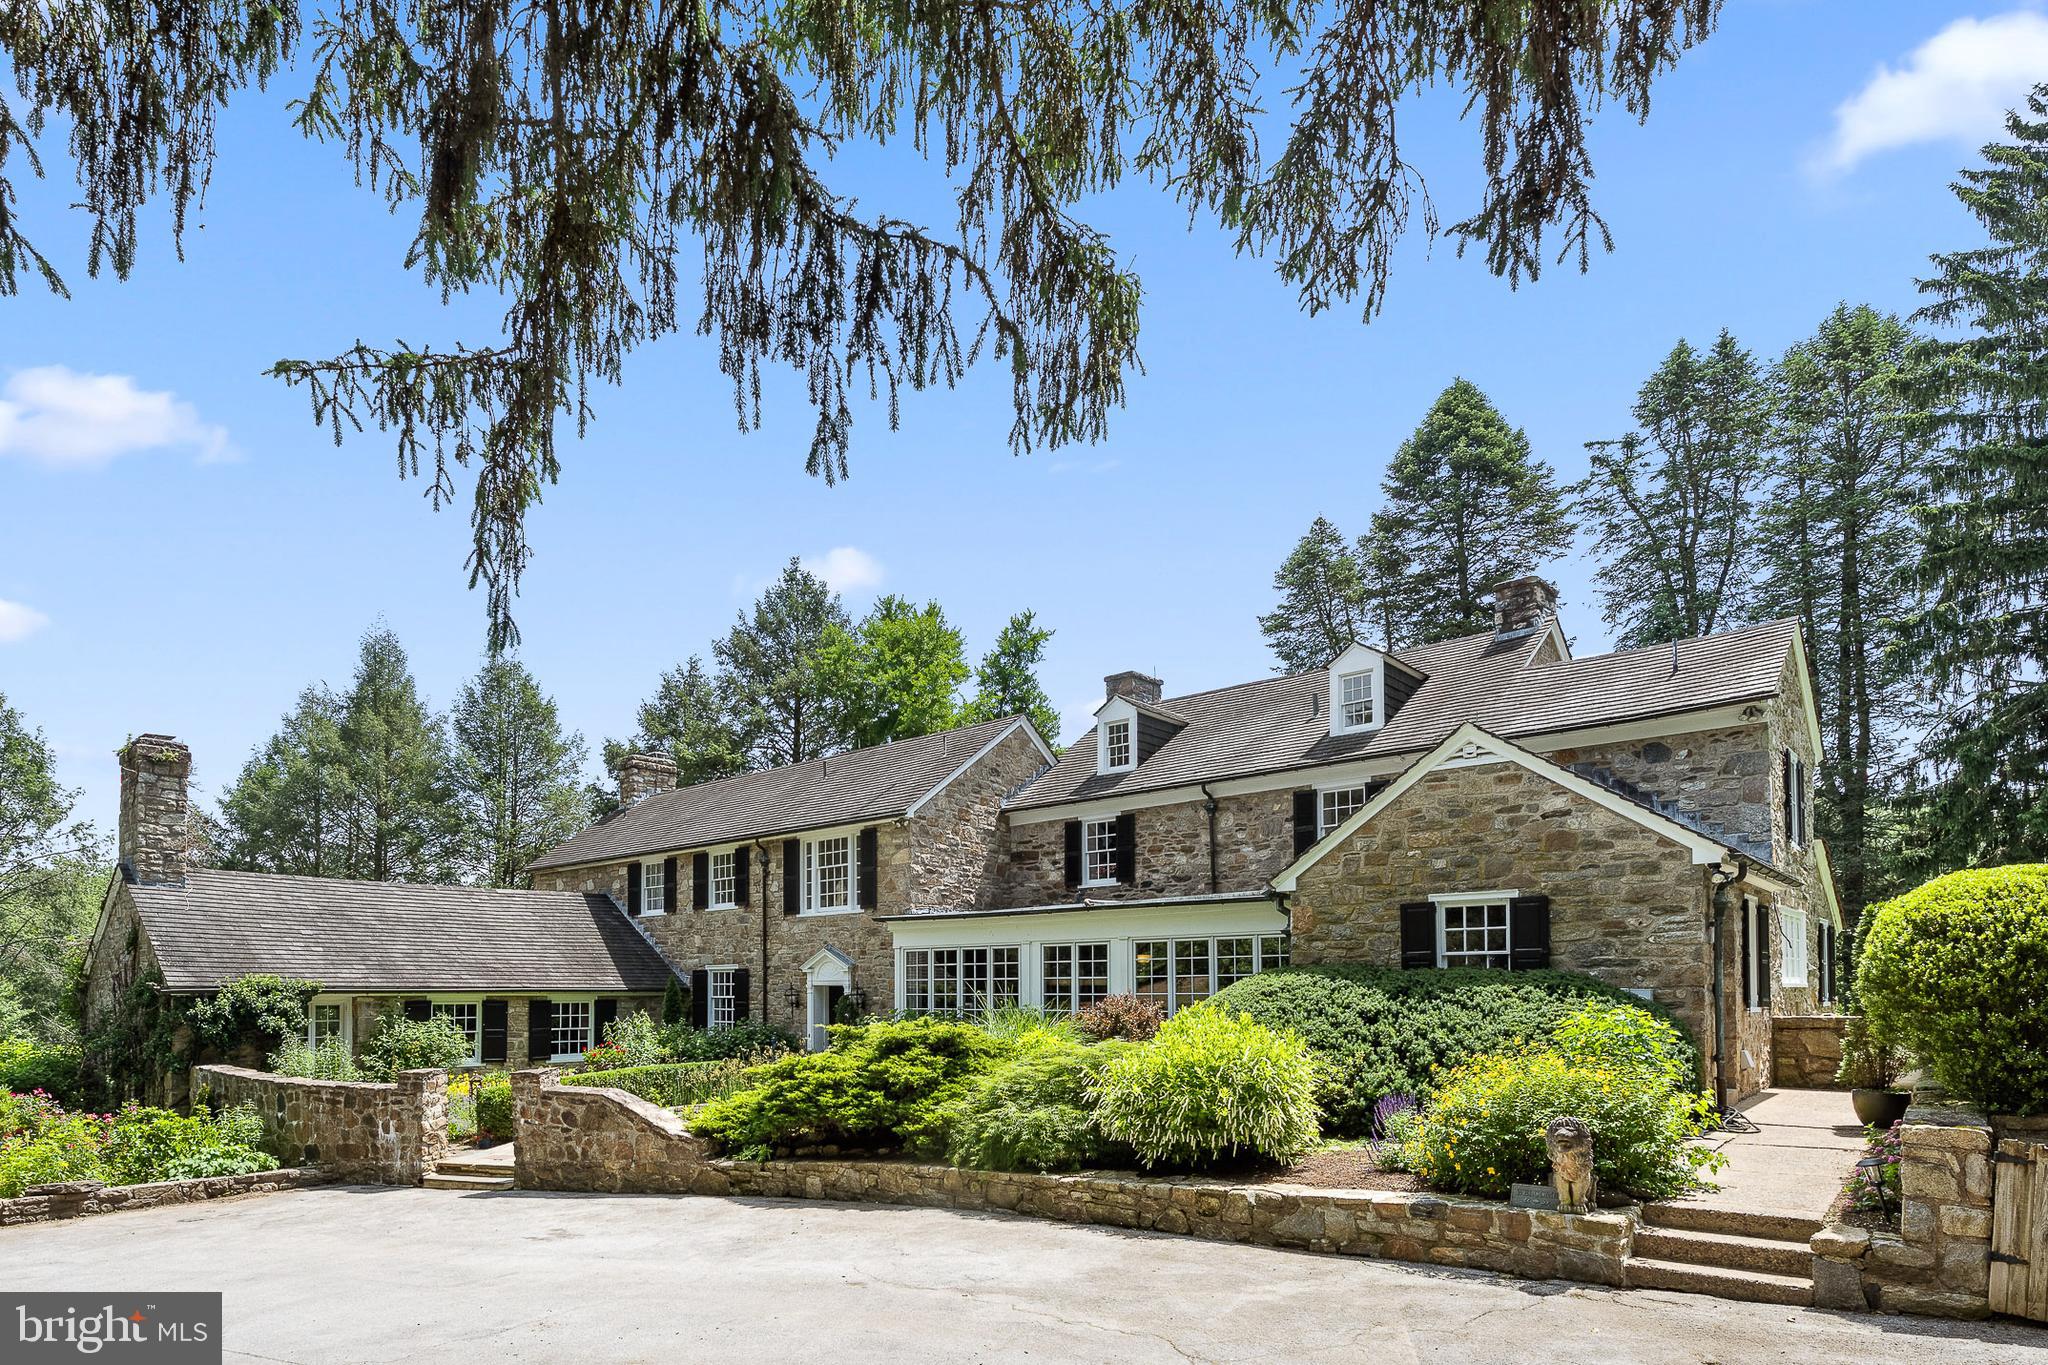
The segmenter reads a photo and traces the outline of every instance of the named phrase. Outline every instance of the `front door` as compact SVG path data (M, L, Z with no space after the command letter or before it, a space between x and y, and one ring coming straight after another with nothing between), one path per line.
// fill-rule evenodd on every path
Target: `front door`
M836 985L814 985L810 988L809 1027L809 1048L813 1051L823 1051L830 1044L826 1026L832 1022L837 1009L845 994L845 987Z

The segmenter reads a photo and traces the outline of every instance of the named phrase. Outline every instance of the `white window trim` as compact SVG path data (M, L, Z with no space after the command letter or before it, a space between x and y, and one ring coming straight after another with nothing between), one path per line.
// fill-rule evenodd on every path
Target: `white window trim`
M859 828L855 827L844 831L830 831L802 837L800 850L802 882L799 915L823 917L861 913L859 878ZM817 883L815 868L814 851L819 844L843 839L847 846L847 901L844 905L820 906L815 904Z
M706 967L705 1028L710 1031L720 1031L734 1027L739 1018L738 1009L740 1004L736 974L741 969L739 964L713 964ZM716 1000L715 983L720 974L731 978L734 1018L721 1023L716 1019L713 1011Z
M481 1067L482 1025L482 1005L485 997L481 994L428 996L429 1018L433 1017L439 1006L472 1005L477 1009L478 1026L475 1045L471 1052L459 1065L470 1067Z
M1119 852L1114 843L1119 816L1111 816L1082 820L1081 825L1081 847L1082 875L1079 885L1083 888L1100 888L1120 885L1115 872ZM1111 833L1111 871L1107 878L1093 878L1089 875L1090 866L1089 834L1091 827L1109 826Z
M1330 664L1327 671L1327 696L1329 732L1333 737L1371 733L1381 729L1386 722L1385 682L1387 659L1381 652L1366 646L1355 643ZM1367 673L1371 676L1372 720L1364 725L1348 726L1343 723L1343 683L1346 678Z
M1316 811L1316 834L1318 841L1343 821L1332 823L1326 821L1324 803L1327 794L1343 791L1355 791L1361 794L1362 799L1352 813L1361 808L1370 797L1365 794L1373 779L1363 779L1355 781L1326 782L1315 787Z
M1789 909L1780 907L1777 917L1784 943L1784 950L1781 954L1780 983L1787 986L1804 988L1810 985L1810 954L1808 950L1808 917L1804 909ZM1797 973L1795 976L1795 944Z
M959 963L956 957L954 985L960 1004L959 1013L941 1015L931 1005L936 969L931 957L944 953L986 952L990 955L987 981L992 985L995 980L994 954L1007 951L1015 954L1015 1004L1042 1009L1042 951L1046 944L1010 941L987 943L938 943L899 947L896 951L896 1008L900 1011L919 1010L909 1001L908 956L913 953L926 955L924 984L926 1001L921 1011L940 1017L970 1019L978 1016L967 1007Z
M737 875L736 868L739 844L726 847L707 849L707 879L706 910L738 909L737 892ZM715 862L721 857L731 858L734 863L732 881L735 899L719 900L717 894L718 879Z
M1166 994L1163 1007L1169 1017L1184 1006L1178 991L1179 974L1174 969L1174 945L1184 943L1207 943L1208 991L1197 1000L1205 1000L1218 993L1218 941L1249 938L1253 945L1253 976L1268 969L1265 944L1268 939L1289 940L1288 930L1250 929L1246 930L1193 933L1163 931L1153 935L1137 935L1122 942L1123 955L1129 965L1129 974L1119 989L1115 974L1115 949L1112 956L1112 993L1138 993L1136 948L1139 943L1164 943L1167 948ZM1287 949L1287 959L1291 962L1290 942Z
M581 1058L587 1050L602 1041L597 1034L595 1011L596 995L569 994L549 996L551 1006L550 1031L551 1062L575 1061ZM587 1039L584 1050L575 1052L564 1052L553 1050L556 1030L553 1008L565 1004L586 1004L590 1010L590 1026L585 1035Z
M1098 773L1130 772L1136 768L1138 759L1138 709L1127 697L1110 698L1098 711L1095 730L1096 750L1096 769ZM1110 764L1108 734L1111 724L1127 723L1129 727L1128 761L1115 765Z
M674 907L675 889L667 884L667 879L663 876L665 859L661 857L642 860L641 896L640 913L643 917L658 917L668 914ZM647 892L650 874L661 879L663 888L662 908L657 910L649 907Z
M315 1007L330 1006L338 1007L340 1015L339 1026L335 1036L353 1050L353 997L336 995L317 995L308 1002L306 1040L307 1046L318 1046L314 1035L313 1012Z
M1507 970L1512 968L1512 903L1519 893L1514 889L1491 891L1447 893L1435 893L1428 896L1435 909L1436 965L1440 970L1450 966L1447 956L1447 918L1444 911L1451 908L1461 909L1506 907L1508 939L1505 951L1509 957L1509 968L1503 969L1480 968L1486 970Z

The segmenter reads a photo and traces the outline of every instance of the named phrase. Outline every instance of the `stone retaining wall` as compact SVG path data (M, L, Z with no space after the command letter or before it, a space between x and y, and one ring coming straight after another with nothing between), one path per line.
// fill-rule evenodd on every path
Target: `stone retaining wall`
M1811 1089L1838 1089L1836 1074L1842 1058L1844 1030L1848 1017L1843 1015L1779 1015L1771 1020L1772 1035L1773 1083L1779 1087Z
M300 1167L263 1172L112 1187L96 1181L69 1181L30 1187L19 1197L0 1201L0 1226L54 1220L116 1211L198 1202L225 1197L267 1193L331 1183L338 1178L333 1171L315 1167Z
M1051 1175L978 1171L894 1161L838 1159L752 1163L713 1159L675 1114L620 1090L559 1084L554 1073L539 1070L514 1073L516 1183L520 1188L854 1200L970 1210L1002 1210L1039 1217L1259 1244L1481 1269L1531 1278L1562 1278L1619 1286L1635 1223L1627 1214L1570 1215L1406 1192L1326 1191L1296 1186L1238 1185L1202 1179L1159 1179L1117 1174Z
M264 1121L266 1143L283 1158L328 1167L344 1180L416 1186L447 1147L447 1072L440 1070L401 1071L395 1083L352 1082L283 1077L242 1067L210 1065L194 1068L192 1090L223 1106L252 1102Z
M1992 1226L1992 1133L1983 1116L1966 1108L1915 1108L1909 1111L1901 1128L1902 1229L1896 1234L1832 1224L1812 1236L1816 1307L1870 1309L1978 1319L1989 1313L1989 1261Z

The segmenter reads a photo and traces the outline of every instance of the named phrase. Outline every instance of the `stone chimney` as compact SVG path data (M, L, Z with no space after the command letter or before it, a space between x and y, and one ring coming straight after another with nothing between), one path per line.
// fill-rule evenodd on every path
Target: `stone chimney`
M167 735L142 734L116 752L121 770L118 833L118 857L123 874L133 882L183 884L190 846L188 781L191 767L190 748Z
M630 807L645 798L676 787L678 778L677 766L672 759L664 755L640 752L629 752L619 761L618 780L620 802L623 807Z
M1125 671L1104 677L1106 698L1124 697L1135 702L1154 704L1159 702L1163 694L1163 685L1160 679L1135 671Z
M1497 635L1506 635L1538 628L1557 615L1558 591L1554 585L1533 574L1526 574L1494 585L1491 591L1494 599Z

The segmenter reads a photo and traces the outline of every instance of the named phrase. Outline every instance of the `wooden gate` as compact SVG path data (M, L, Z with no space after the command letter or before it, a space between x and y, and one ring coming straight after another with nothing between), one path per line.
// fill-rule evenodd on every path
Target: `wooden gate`
M1995 1180L1989 1294L1989 1305L1994 1312L2048 1322L2048 1143L2007 1140L1998 1144L1994 1156Z

